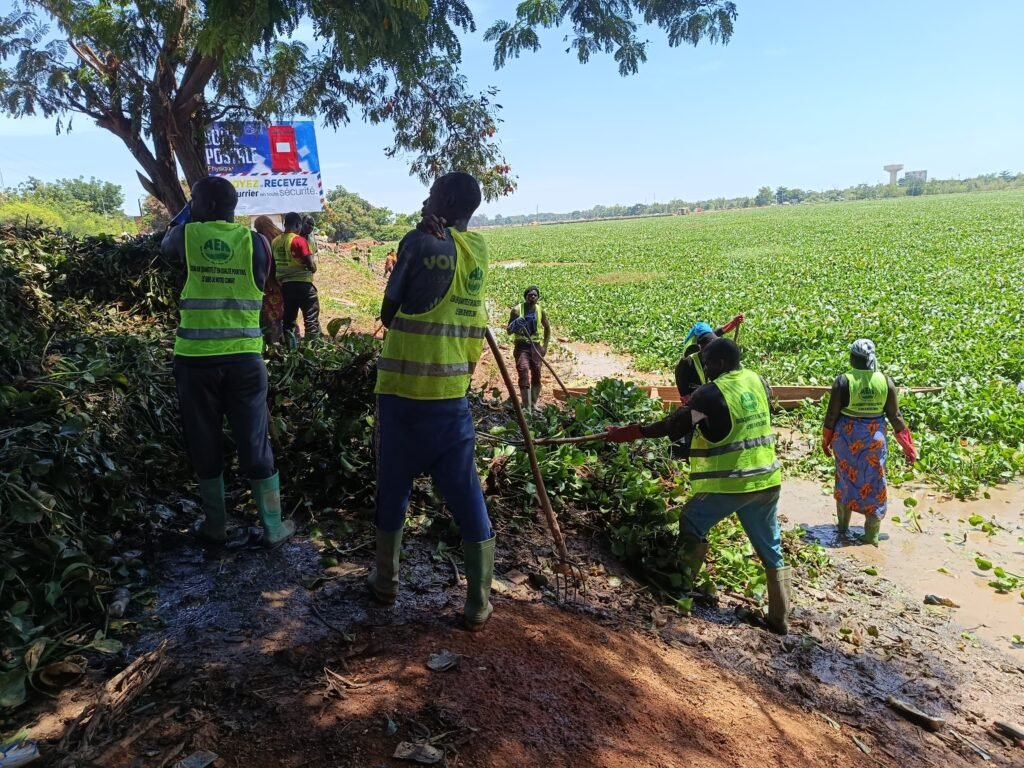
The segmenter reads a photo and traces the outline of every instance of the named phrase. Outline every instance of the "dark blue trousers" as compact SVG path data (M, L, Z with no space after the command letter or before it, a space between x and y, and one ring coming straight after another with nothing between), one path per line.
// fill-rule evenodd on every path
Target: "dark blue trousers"
M390 395L378 395L375 428L375 447L377 467L376 527L388 532L402 530L414 480L420 474L429 474L453 515L464 540L473 544L490 539L493 535L475 463L475 432L470 408L465 398L442 400L416 400Z
M203 480L218 477L223 471L223 423L226 415L237 449L241 471L250 480L266 479L275 473L274 459L268 433L267 374L265 363L258 354L235 361L212 365L192 364L175 361L174 370L187 454L198 477Z

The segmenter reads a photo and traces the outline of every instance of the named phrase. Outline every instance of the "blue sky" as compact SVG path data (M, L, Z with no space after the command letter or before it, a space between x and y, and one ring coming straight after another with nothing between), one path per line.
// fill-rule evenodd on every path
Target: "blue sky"
M1024 24L1024 1L997 0L980 13L955 0L870 0L854 3L801 0L737 0L739 19L730 45L669 48L656 28L643 35L652 41L647 64L633 77L621 78L611 57L597 57L585 66L566 53L561 31L546 35L544 48L495 71L482 32L495 17L512 14L513 2L472 2L479 31L464 42L463 70L475 90L497 85L504 121L499 133L505 153L520 181L517 194L480 209L489 215L581 209L594 205L751 194L764 184L818 189L885 180L882 164L897 162L942 178L1024 168L1024 53L1019 40ZM0 171L7 186L34 177L95 176L124 185L129 213L142 193L131 156L115 138L77 117L71 135L54 136L51 121L0 119ZM426 192L400 159L388 160L381 151L391 141L389 129L356 122L338 131L319 130L318 141L325 187L342 184L374 202L403 212L417 209Z

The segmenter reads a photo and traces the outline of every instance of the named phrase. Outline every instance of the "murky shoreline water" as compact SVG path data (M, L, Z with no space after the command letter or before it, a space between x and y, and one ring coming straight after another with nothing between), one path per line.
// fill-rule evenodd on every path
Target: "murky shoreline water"
M878 547L861 545L855 538L843 541L836 538L834 502L828 489L810 480L786 479L779 508L790 524L806 526L810 536L837 557L847 558L877 570L877 580L893 582L922 600L929 594L949 598L961 607L954 609L939 607L933 610L948 612L961 627L1001 648L1013 650L1012 635L1024 635L1024 601L1018 591L1000 595L988 584L996 577L978 569L974 557L979 554L1011 574L1024 575L1024 546L1018 540L1024 533L1024 485L1014 484L990 489L988 499L962 501L937 494L932 489L906 487L893 489L889 513L882 524L882 539ZM971 515L979 515L1001 526L992 537L966 522ZM904 509L902 499L913 495L919 504L915 507L922 530L918 531ZM853 533L860 533L862 518L854 514Z

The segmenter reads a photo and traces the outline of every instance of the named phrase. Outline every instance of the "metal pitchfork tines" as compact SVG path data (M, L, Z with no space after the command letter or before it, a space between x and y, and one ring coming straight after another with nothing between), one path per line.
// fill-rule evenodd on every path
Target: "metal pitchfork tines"
M570 558L554 511L545 487L536 456L532 435L509 373L492 332L488 327L485 332L485 337L494 357L514 408L523 437L525 449L529 459L538 497L554 542L559 562L554 565L552 569L555 575L555 592L559 599L568 600L570 587L574 593L581 588L586 595L586 575L582 566Z

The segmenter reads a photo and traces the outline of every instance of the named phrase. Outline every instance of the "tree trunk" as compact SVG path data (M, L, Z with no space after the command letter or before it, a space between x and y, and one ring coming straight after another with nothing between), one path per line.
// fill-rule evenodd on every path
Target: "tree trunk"
M184 124L178 123L174 145L175 155L187 181L190 186L200 179L209 175L209 171L205 151L206 126L205 110L200 110L190 116Z
M173 153L169 152L169 144L166 137L166 131L162 131L162 123L154 113L153 134L156 154L148 147L129 119L123 116L109 116L97 122L99 126L109 130L120 138L142 168L145 174L137 171L140 182L146 191L158 199L173 216L184 207L187 201L179 180L178 172Z

